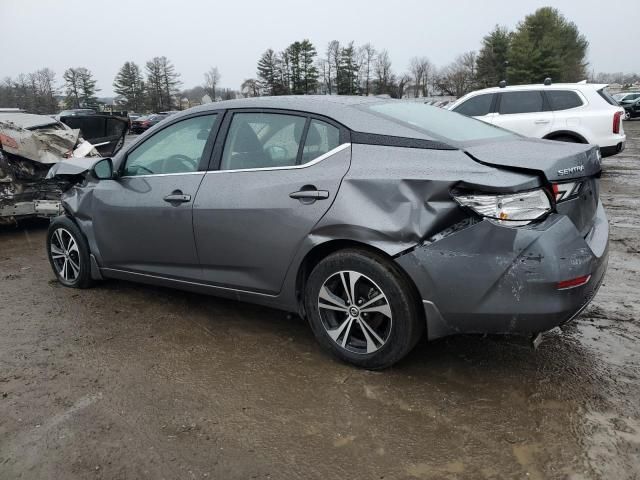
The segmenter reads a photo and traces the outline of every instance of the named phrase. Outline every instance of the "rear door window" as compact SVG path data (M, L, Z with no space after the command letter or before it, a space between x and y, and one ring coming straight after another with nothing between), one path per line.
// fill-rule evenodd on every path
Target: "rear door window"
M339 129L325 122L313 119L310 124L303 148L301 163L303 164L313 160L327 153L340 145L340 133Z
M583 101L577 93L573 91L555 90L549 90L545 92L551 107L551 109L555 111L572 109L583 105Z
M510 114L531 113L542 112L544 109L544 103L542 93L539 91L515 91L511 92L506 92L501 94L499 112L501 115Z
M292 115L265 113L235 113L228 131L221 162L221 170L268 168L294 166L297 162L297 158L302 135L306 121L305 117Z
M455 108L453 111L467 116L484 116L491 112L491 108L494 96L494 94L484 94L472 97Z

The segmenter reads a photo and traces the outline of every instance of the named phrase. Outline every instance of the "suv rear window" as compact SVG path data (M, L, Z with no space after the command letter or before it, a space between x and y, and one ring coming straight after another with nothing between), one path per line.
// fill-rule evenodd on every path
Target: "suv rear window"
M555 111L575 108L583 105L582 99L580 97L575 91L553 90L549 90L545 92L548 100L551 106L551 109Z
M618 102L610 95L608 91L603 88L597 91L600 96L608 103L611 105L615 106L619 106Z
M475 96L469 99L456 107L453 111L467 116L483 116L490 113L493 100L495 94L484 94Z
M530 113L543 111L543 106L544 104L542 95L540 91L516 91L512 92L506 92L501 94L499 113L502 114L507 114Z

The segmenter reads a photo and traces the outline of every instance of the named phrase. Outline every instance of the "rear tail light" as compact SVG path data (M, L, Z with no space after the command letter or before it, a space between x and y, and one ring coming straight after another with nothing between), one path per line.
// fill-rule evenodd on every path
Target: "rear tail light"
M556 286L556 290L564 290L578 287L584 285L588 283L592 275L586 275L578 277L572 279L558 282Z
M566 200L579 194L582 186L582 182L569 182L567 183L556 183L552 184L552 188L554 196L556 203L561 201Z
M623 113L619 111L614 114L613 121L613 133L615 134L619 134L620 132L621 121L623 114Z

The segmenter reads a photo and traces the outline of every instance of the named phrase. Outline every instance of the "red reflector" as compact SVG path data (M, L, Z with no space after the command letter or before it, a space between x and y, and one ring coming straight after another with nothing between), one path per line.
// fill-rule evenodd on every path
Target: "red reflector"
M620 132L620 128L621 120L623 113L621 112L617 112L614 114L613 123L613 133L615 134L619 134Z
M560 290L568 289L578 287L584 285L590 281L591 275L582 276L572 279L558 282L556 288Z

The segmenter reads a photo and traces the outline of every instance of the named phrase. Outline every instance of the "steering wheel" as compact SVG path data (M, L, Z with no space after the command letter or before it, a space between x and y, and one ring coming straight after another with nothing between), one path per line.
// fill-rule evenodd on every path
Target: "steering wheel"
M161 168L162 173L180 173L184 171L190 172L196 170L197 166L197 162L193 159L185 155L179 154L174 154L167 158L162 161ZM180 166L187 167L185 168L180 168ZM172 167L172 163L173 165L173 170Z

